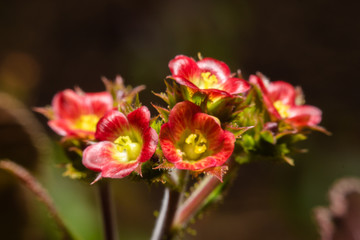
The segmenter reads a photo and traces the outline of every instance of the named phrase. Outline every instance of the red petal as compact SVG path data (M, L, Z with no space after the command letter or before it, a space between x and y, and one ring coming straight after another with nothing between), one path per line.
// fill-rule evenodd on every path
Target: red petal
M289 109L289 114L290 114L289 118L286 119L286 121L293 124L293 125L300 126L311 126L319 124L321 122L322 114L321 110L319 108L312 106L307 105L303 105L301 106L295 106Z
M244 80L243 79L235 78L230 78L225 82L223 83L222 88L225 91L231 94L236 94L243 93L249 90L250 88L250 84Z
M186 129L193 125L192 124L193 117L196 113L201 112L201 111L200 107L188 101L184 101L184 102L177 103L170 112L169 121L170 127L172 132L173 140L178 141L183 133Z
M198 67L201 69L201 72L210 72L216 76L220 84L224 83L230 77L231 73L229 67L223 62L215 59L209 58L205 58L197 62Z
M128 114L127 118L129 122L130 125L135 126L142 132L148 129L149 128L150 118L150 112L147 107L143 106L135 110Z
M173 136L173 132L171 128L169 123L165 123L162 127L161 129L159 139L160 137L160 142L161 148L165 157L169 162L174 163L182 160L182 156L178 153L176 148L175 145L175 141Z
M137 160L140 162L144 162L149 160L153 155L155 153L158 141L158 136L155 130L150 127L148 127L148 129L143 132L143 147L141 152Z
M276 81L270 83L267 89L268 90L270 99L274 102L276 101L280 101L284 104L287 105L292 106L295 104L296 92L294 87L290 84L286 82L280 81Z
M102 117L107 111L110 111L113 107L113 98L109 92L99 92L97 93L86 93L84 97L84 99L87 105L91 109L91 113L97 115L98 117Z
M258 86L263 94L266 95L268 95L269 94L267 90L267 88L264 83L262 79L259 76L255 75L250 75L249 80L249 82L253 84Z
M52 120L48 122L49 127L60 136L64 136L69 135L71 131L70 132L71 122L64 120Z
M186 79L182 78L184 77L175 76L171 76L168 78L171 78L175 80L178 84L183 85L187 87L191 88L195 90L199 90L199 88L194 84Z
M171 72L173 76L177 76L189 80L196 78L200 78L200 71L197 64L196 64L195 60L189 57L181 55L179 55L169 62L169 67Z
M222 146L223 135L223 131L221 127L214 117L211 116L204 113L196 113L194 117L193 118L192 130L199 130L204 136L208 141L209 149L213 151L215 149L219 148L219 146Z
M211 156L204 158L199 160L195 162L183 161L175 163L175 167L179 169L185 169L194 171L201 170L212 167L216 166L216 159L215 159Z
M216 158L216 166L220 166L223 165L232 154L234 149L235 140L236 140L234 135L230 132L226 131L224 131L223 138L222 146L221 150L212 156L215 160Z
M65 119L77 119L80 115L84 113L85 112L86 114L88 110L85 103L84 104L83 98L74 92L73 90L68 89L63 91L56 94L53 99L52 104L52 105L56 118Z
M262 95L263 101L269 113L278 119L282 119L282 118L274 106L272 101L269 96L269 93L263 81L260 77L255 75L251 75L249 81L251 83L258 86L260 89L262 93Z
M118 111L114 110L107 112L98 122L95 135L96 139L101 140L114 141L126 131L129 129L129 124L127 119L124 114Z

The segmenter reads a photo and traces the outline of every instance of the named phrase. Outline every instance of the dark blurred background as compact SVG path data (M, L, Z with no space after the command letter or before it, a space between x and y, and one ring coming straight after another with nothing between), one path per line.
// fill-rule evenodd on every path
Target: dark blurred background
M185 239L240 239L244 240L271 239L318 239L312 213L314 206L327 205L327 190L335 179L346 176L358 176L360 172L360 139L359 82L358 75L360 59L360 1L333 1L318 0L306 1L295 0L253 1L160 0L154 1L55 1L39 0L31 1L0 1L0 158L10 158L31 170L48 189L66 222L79 239L101 239L101 225L97 208L96 187L61 177L62 170L55 166L64 156L56 141L60 139L48 129L44 116L27 112L33 107L49 105L55 92L78 85L87 92L104 90L100 76L114 78L118 73L132 86L144 84L148 87L140 96L143 103L149 107L151 102L163 103L150 93L165 90L163 80L169 73L167 64L177 53L196 57L199 51L203 56L216 58L226 62L233 72L241 68L245 78L259 70L273 80L284 80L303 87L307 103L323 109L322 125L334 134L330 137L315 132L302 146L309 149L308 153L295 156L296 167L280 164L252 163L241 167L236 181L223 202L190 227L197 230L196 236L186 235ZM57 239L56 228L43 206L11 176L0 171L0 239ZM124 180L112 181L121 239L148 239L155 221L153 212L159 208L163 190L161 186L149 187L143 183L135 183ZM28 113L19 117L21 110Z

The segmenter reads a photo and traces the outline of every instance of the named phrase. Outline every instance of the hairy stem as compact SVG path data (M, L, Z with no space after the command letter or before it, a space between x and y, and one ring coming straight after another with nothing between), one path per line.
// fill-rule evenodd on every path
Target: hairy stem
M102 220L103 220L104 238L106 240L115 240L117 239L117 235L115 229L115 224L113 212L113 207L111 199L110 188L109 184L110 183L105 180L103 180L99 182L99 194L101 206Z
M19 165L14 162L7 160L0 160L0 168L5 170L14 175L23 183L25 187L38 197L38 198L46 207L55 221L62 234L62 238L67 240L74 239L64 223L60 217L56 209L53 201L48 194L46 190L26 169Z
M197 188L191 195L178 209L175 215L175 217L173 223L173 227L176 228L181 228L197 213L199 208L201 208L202 205L204 201L221 182L215 177L211 176L206 176L201 182L199 186Z

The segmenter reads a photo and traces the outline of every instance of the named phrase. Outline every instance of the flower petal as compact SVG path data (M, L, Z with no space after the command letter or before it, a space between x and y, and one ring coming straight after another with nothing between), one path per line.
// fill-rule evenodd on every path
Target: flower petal
M161 129L159 139L160 137L160 142L161 148L165 157L169 162L174 163L180 161L182 161L182 157L180 153L177 150L175 146L175 141L172 133L173 133L169 123L165 123L162 127Z
M322 111L318 108L313 106L307 105L303 105L301 106L295 106L289 109L289 114L290 114L289 118L286 119L286 121L296 126L312 126L316 125L320 123L322 118Z
M95 135L96 139L104 141L105 140L110 141L114 141L126 131L129 129L129 124L127 119L125 115L122 113L118 111L114 110L107 112L98 122Z
M172 130L172 135L174 140L177 141L179 140L181 136L188 126L192 126L193 117L196 113L201 112L201 111L200 107L195 104L188 101L184 101L184 102L177 103L170 112L169 121L170 127Z
M243 93L249 90L250 88L250 84L244 80L243 79L235 78L230 78L222 85L222 89L227 92L231 94L236 94Z
M80 115L84 113L84 112L87 113L88 109L85 103L84 102L82 97L77 94L72 90L68 89L64 90L64 91L57 93L54 97L52 101L52 105L56 118L63 119L77 119Z
M207 114L203 113L196 113L193 118L192 123L192 130L199 130L204 136L208 141L209 149L212 150L216 149L222 146L223 131L220 125L215 118Z
M116 146L112 143L107 141L103 141L89 146L84 150L82 162L85 167L91 170L99 172L101 171L107 162L114 161L114 154L116 150Z
M221 84L227 81L231 74L229 67L223 62L212 58L205 58L197 62L198 67L201 69L201 72L210 72L216 76L219 82L217 83Z
M91 114L96 114L99 118L103 116L106 112L111 110L113 107L113 98L109 92L100 92L96 93L86 93L84 97L84 99L87 105L91 110Z
M216 159L216 166L220 166L223 165L232 154L234 149L235 141L236 140L234 135L230 132L226 131L224 131L223 136L222 147L220 151L213 155L213 158Z
M55 132L61 136L67 136L86 137L93 138L94 136L94 132L90 131L83 130L79 129L74 129L73 127L73 123L68 120L64 119L59 119L57 120L50 120L48 123L49 127Z
M178 162L175 163L175 167L179 169L183 169L190 170L194 171L201 170L212 167L216 166L216 159L215 159L211 156L204 158L197 161L192 162L188 161L184 161Z
M183 55L179 55L172 59L169 63L169 67L171 72L173 76L176 76L181 77L185 79L192 79L196 78L196 79L200 78L200 73L201 73L197 64L194 59Z
M139 163L138 161L126 162L121 162L116 159L116 151L117 153L116 145L107 141L103 141L105 142L100 142L90 146L85 149L83 154L83 158L82 162L84 166L91 170L98 172L101 172L101 177L114 178L122 178L127 176L138 167Z
M158 136L155 130L150 127L148 127L148 129L143 132L143 147L141 152L137 160L137 161L142 162L144 162L150 159L154 153L155 153L158 141Z
M263 79L258 76L254 75L251 75L249 79L249 82L259 87L261 92L262 92L262 98L265 105L269 113L277 119L282 119L282 118L276 109L273 104L273 102L269 97L269 93L263 81Z
M150 112L147 107L143 106L135 110L128 114L127 118L129 122L130 125L135 126L142 132L148 129L149 128L150 118L151 115Z
M270 99L274 102L279 101L286 105L292 106L295 104L296 92L295 88L290 84L286 82L282 81L276 81L270 83L267 89L268 90Z

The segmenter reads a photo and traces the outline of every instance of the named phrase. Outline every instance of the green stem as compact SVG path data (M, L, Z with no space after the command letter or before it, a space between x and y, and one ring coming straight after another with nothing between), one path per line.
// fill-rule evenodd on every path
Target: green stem
M103 180L99 182L99 195L100 199L103 224L104 234L104 239L107 240L115 240L118 238L117 237L115 229L115 224L113 212L113 208L111 198L109 181L108 183L106 180Z

